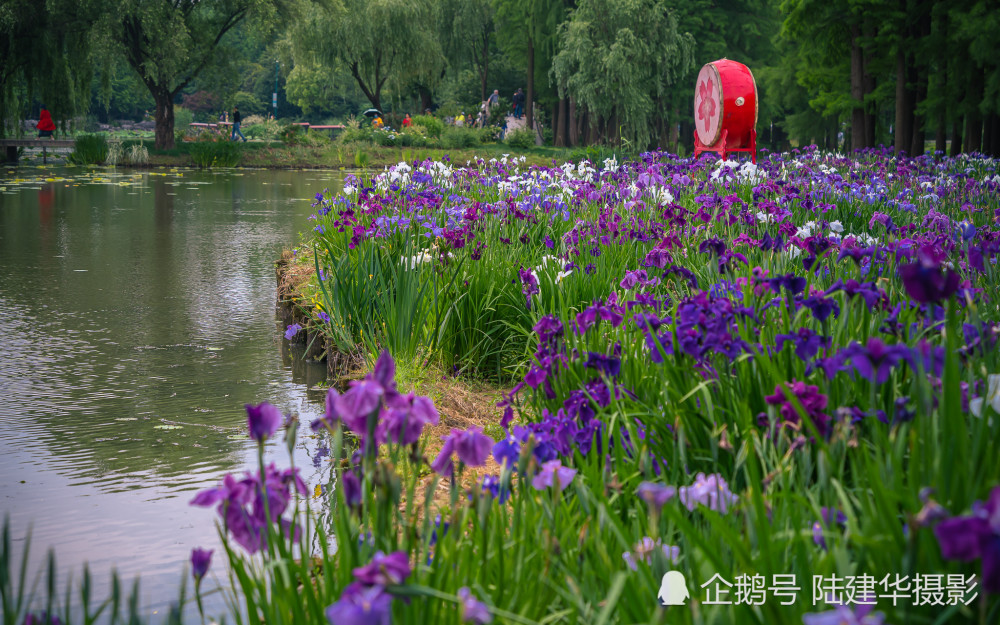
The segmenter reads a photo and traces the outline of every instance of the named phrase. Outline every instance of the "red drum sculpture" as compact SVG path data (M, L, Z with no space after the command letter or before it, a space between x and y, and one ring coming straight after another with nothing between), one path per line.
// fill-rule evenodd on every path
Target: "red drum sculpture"
M694 105L695 121L694 154L696 159L702 152L716 152L725 160L727 152L748 152L756 164L756 128L758 109L757 91L753 75L745 65L731 60L722 59L704 65L697 78Z

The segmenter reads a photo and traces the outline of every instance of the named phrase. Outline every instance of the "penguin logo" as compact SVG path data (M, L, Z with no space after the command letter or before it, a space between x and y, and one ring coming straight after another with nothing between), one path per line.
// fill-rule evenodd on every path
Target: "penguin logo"
M664 574L662 579L658 597L662 605L666 606L677 605L684 605L685 601L690 598L690 594L686 582L684 575L679 571L673 570Z

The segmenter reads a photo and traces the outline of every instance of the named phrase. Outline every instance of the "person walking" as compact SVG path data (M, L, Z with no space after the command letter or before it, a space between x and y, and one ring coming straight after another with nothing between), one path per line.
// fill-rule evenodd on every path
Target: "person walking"
M46 137L51 138L56 128L49 111L42 105L40 112L39 120L36 126L39 138Z
M242 138L243 142L247 142L247 140L241 131L240 127L241 123L241 115L239 111L238 106L234 106L234 109L232 117L232 124L233 122L231 137L231 141L235 141L238 134L240 138Z
M515 111L514 115L516 119L520 119L523 115L524 109L525 96L522 88L519 88L514 95L514 101Z
M498 90L495 89L489 97L487 101L488 109L491 109L499 104L499 95Z

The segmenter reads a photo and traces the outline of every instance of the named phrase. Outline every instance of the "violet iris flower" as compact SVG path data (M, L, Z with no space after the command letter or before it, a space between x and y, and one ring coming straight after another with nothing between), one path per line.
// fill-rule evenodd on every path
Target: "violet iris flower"
M987 501L974 503L970 515L948 519L939 523L934 530L944 558L968 561L980 559L982 564L982 587L985 592L993 594L1000 594L1000 485L993 488Z
M652 482L642 482L637 489L636 494L654 509L658 511L671 499L677 494L677 488L673 486L668 486Z
M908 294L913 300L923 304L938 302L947 299L958 290L960 279L959 275L951 269L944 266L935 252L930 246L925 245L917 251L917 262L899 266L899 275Z
M298 324L292 324L287 327L284 335L286 339L290 341L294 339L297 334L302 330L302 326Z
M205 575L210 567L212 555L214 550L204 550L200 548L193 548L190 559L192 567L192 575L196 581L200 581Z
M443 438L444 444L436 459L430 464L433 470L443 476L450 476L453 472L452 453L457 454L460 461L466 465L474 467L484 465L494 445L493 439L482 433L482 428L478 426L473 426L464 431L456 429L452 429L451 433Z
M330 625L391 625L391 609L392 597L380 586L365 587L356 583L350 585L346 588L337 602L327 608L326 615Z
M486 625L492 621L492 617L486 604L476 599L468 587L463 587L458 590L457 595L461 601L462 609L462 620L480 625Z
M247 404L246 409L248 416L248 423L249 435L254 441L262 442L269 438L275 433L282 423L282 415L279 409L266 402L264 402L256 406Z
M537 490L545 490L557 484L560 491L564 490L569 486L576 474L578 470L562 466L561 461L557 459L543 463L542 468L532 479L532 486Z
M397 551L387 555L377 550L370 563L352 570L355 580L359 583L369 585L381 585L381 586L402 584L412 571L406 553L402 551Z
M893 368L904 361L913 364L913 354L910 348L902 344L886 345L878 338L871 337L865 346L855 342L840 351L838 356L844 361L848 360L860 376L877 384L882 384L887 381Z

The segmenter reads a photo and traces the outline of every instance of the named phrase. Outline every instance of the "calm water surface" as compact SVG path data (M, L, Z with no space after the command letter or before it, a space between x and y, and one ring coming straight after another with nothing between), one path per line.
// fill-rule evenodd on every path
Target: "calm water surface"
M212 511L187 505L196 490L215 484L225 473L250 467L254 452L245 437L245 403L270 402L308 422L322 410L321 392L311 387L324 379L323 367L308 366L284 344L274 316L275 284L273 261L309 227L310 200L320 189L338 187L341 175L335 172L245 171L210 172L167 171L148 173L77 168L0 169L0 514L9 515L19 551L29 528L36 570L50 547L56 552L60 577L78 576L88 562L102 593L114 568L127 579L141 575L144 611L162 613L177 591L182 569L192 547L218 548ZM308 483L317 474L304 446L295 453ZM276 444L268 452L286 465L284 446ZM218 550L212 567L221 573Z

